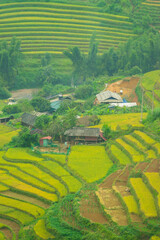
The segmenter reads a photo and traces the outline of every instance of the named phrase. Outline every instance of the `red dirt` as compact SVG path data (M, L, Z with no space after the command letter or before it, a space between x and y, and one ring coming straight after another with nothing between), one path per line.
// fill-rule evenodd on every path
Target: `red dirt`
M111 90L109 91L115 92L119 94L121 89L122 90L123 90L122 98L126 98L127 100L131 102L136 102L139 106L138 98L135 92L135 89L140 79L141 78L135 77L129 77L131 78L126 78L124 79L111 84L109 84L106 90Z
M152 161L148 166L145 171L146 172L159 172L160 170L160 159L156 159Z
M115 172L108 176L99 186L99 188L107 189L107 188L111 189L113 184L115 180L122 172L122 170L119 170Z
M93 222L103 224L107 224L108 222L104 215L104 214L103 210L102 210L100 205L94 192L86 192L87 198L82 198L80 202L80 212L82 216L86 218L91 220Z
M13 221L6 219L0 218L0 223L2 223L10 227L16 235L17 240L18 239L18 235L20 228L20 226L16 223ZM12 234L9 229L7 229L5 230L5 234L7 237L7 239L12 239ZM7 233L8 235L8 236L6 235Z
M13 191L7 191L3 192L3 195L19 199L30 203L35 204L43 208L47 209L50 205L39 200L35 198L20 194L12 192Z

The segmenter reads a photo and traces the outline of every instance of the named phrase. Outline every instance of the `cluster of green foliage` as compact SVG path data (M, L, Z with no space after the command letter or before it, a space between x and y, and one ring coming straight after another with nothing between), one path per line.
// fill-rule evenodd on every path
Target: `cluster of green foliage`
M4 87L0 87L0 99L6 99L10 97L11 95L9 91Z
M49 100L46 99L42 97L38 96L34 97L31 101L31 104L34 108L35 110L41 112L50 111L51 109L50 103Z
M38 134L32 134L31 136L30 131L28 128L24 127L19 133L18 136L13 137L11 142L10 142L8 146L15 147L31 147L33 143L34 144L38 144Z

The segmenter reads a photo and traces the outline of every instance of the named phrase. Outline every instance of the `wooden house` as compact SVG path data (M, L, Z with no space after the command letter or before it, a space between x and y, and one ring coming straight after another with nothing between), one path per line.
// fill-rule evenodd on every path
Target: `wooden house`
M74 127L74 128L67 130L64 134L66 137L66 141L67 141L73 144L82 143L96 143L102 141L101 133L99 128L90 128L78 127Z
M21 117L21 122L23 126L27 126L33 128L35 125L35 121L36 123L37 116L27 113L24 113Z

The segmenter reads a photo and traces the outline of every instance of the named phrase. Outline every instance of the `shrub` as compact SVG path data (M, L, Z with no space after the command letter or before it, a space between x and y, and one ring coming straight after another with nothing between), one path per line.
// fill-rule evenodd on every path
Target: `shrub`
M11 93L4 87L0 87L0 99L6 99L10 97L11 97Z
M10 105L4 106L3 110L2 108L3 113L8 114L12 114L21 112L21 110L18 104L13 104L15 105Z
M40 97L36 97L32 99L31 102L32 105L36 111L45 112L45 111L49 111L51 109L50 104L50 102L44 98Z
M75 93L75 97L81 99L85 99L89 98L92 94L93 93L93 89L92 86L88 85L83 85L85 86L81 86L76 89Z

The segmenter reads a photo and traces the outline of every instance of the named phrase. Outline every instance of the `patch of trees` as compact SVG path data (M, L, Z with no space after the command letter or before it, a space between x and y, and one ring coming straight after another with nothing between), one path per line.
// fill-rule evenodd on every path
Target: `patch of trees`
M2 41L4 42L0 43L0 80L1 84L10 88L14 88L14 85L16 81L16 78L18 74L18 66L20 59L20 41L13 37L10 42L10 44L7 43L7 41Z
M160 68L160 36L158 32L150 32L137 37L131 38L126 43L119 45L118 49L111 48L102 55L100 57L98 54L98 44L95 40L95 37L92 37L89 50L88 55L83 55L77 46L69 50L64 52L65 56L66 56L72 61L74 70L72 76L74 84L85 82L86 78L92 76L93 78L99 75L107 74L111 76L117 73L122 74L124 73L128 75L132 75L136 74L143 73L154 70Z

